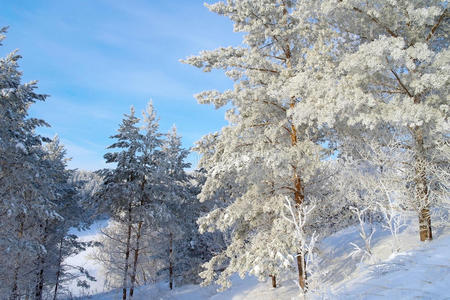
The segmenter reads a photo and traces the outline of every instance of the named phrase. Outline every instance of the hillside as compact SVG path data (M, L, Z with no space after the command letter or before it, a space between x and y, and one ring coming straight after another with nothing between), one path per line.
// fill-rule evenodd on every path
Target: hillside
M315 262L317 269L322 270L312 275L315 279L312 284L308 299L446 299L450 293L450 245L450 229L442 229L436 233L435 238L432 242L420 243L417 239L417 232L409 227L398 235L401 246L399 253L392 253L392 238L389 233L378 228L373 238L372 257L361 262L359 256L349 256L354 247L349 242L360 243L358 228L354 227L343 230L322 241L318 248L323 259ZM233 284L231 288L223 292L216 292L217 286L202 287L193 285L183 286L170 291L166 283L162 283L141 287L137 290L135 299L175 299L179 300L212 299L216 300L237 299L290 299L300 297L295 281L295 273L287 274L276 289L271 288L269 280L260 283L255 277L249 277L242 279L235 275L232 280ZM96 300L121 299L120 291L113 291L82 298ZM101 277L95 286L98 292L101 282Z

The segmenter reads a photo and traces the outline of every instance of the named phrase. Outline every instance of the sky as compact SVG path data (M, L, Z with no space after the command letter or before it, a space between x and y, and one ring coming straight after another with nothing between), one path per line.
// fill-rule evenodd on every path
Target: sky
M30 116L42 118L50 124L51 128L41 128L38 132L50 137L58 134L70 157L69 167L90 170L106 167L103 156L107 151L106 147L114 142L109 137L116 132L124 114L129 112L132 104L140 116L148 101L152 101L159 117L161 132L167 132L175 123L185 148L190 147L205 134L216 131L226 124L223 110L215 110L213 106L198 104L192 95L208 89L224 90L232 87L232 82L219 71L205 73L189 65L181 64L179 60L198 53L203 50L211 50L220 47L240 44L243 37L233 31L232 22L211 12L203 4L204 0L149 0L145 1L133 0L124 1L102 0L53 0L39 1L31 0L11 1L1 0L0 26L9 26L7 37L0 49L0 57L18 48L22 58L19 63L24 82L38 80L38 92L49 95L46 101L31 106ZM188 159L195 166L199 158L198 154L192 153Z

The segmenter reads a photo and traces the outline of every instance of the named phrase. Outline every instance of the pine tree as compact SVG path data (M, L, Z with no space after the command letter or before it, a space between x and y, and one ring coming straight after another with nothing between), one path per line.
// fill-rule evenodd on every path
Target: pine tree
M191 164L184 162L189 152L189 151L181 148L181 138L177 134L176 126L173 126L171 131L167 135L167 139L162 147L162 153L164 157L163 165L165 185L163 200L166 204L170 215L168 225L169 254L168 258L169 262L169 288L173 289L174 269L174 243L174 237L183 235L182 230L184 223L179 221L183 219L184 210L183 205L190 199L187 188L187 183L189 179L188 175L186 173L185 168L189 168Z
M139 156L140 168L135 170L139 173L140 183L140 202L136 204L136 220L134 253L130 287L130 299L133 298L140 252L141 251L142 238L150 225L157 219L157 213L161 202L160 198L162 185L161 181L162 173L162 156L161 149L162 141L157 117L152 102L149 102L146 109L143 113L143 118L144 124L142 127L143 132L142 139L142 154Z
M48 294L53 286L53 299L57 299L58 291L66 279L72 279L78 276L82 276L92 281L94 279L86 270L79 266L66 266L63 261L68 257L78 253L95 244L92 242L83 242L79 241L77 236L69 233L70 229L75 228L86 228L92 223L93 219L89 217L92 213L87 213L87 209L86 205L92 198L82 194L78 183L72 180L73 176L73 171L67 169L67 164L66 151L60 141L58 136L55 136L52 141L44 145L44 149L46 154L45 158L48 163L48 169L47 173L51 179L52 184L47 187L53 191L56 196L54 203L55 210L59 218L46 221L45 238L46 242L44 246L46 250L45 254L41 258L39 274L35 291L37 298L42 297L44 291L48 291ZM72 272L75 270L79 272Z
M394 141L399 151L414 151L411 160L403 162L411 166L404 180L413 194L410 199L404 199L403 203L418 211L420 240L431 240L432 236L430 212L434 191L430 190L431 182L446 185L438 178L433 170L445 167L442 151L448 138L448 120L449 56L447 31L449 27L447 3L440 1L329 1L322 1L315 17L318 24L327 24L338 34L338 38L325 34L324 45L332 46L328 61L315 59L320 55L310 55L308 59L314 58L315 67L297 71L290 85L302 95L304 105L299 105L292 114L296 124L304 124L314 120L321 126L331 127L335 133L339 135L337 144L342 146L339 151L356 154L355 147L364 152L364 145L376 142L382 147ZM305 85L305 78L315 78Z
M177 214L178 220L181 220L182 236L175 241L174 261L175 259L174 271L181 284L199 284L201 279L198 274L202 271L202 265L211 259L215 253L222 251L226 248L223 235L220 232L200 234L197 222L198 219L218 207L223 206L221 200L217 199L212 199L205 202L200 202L197 197L200 193L205 180L204 173L199 170L187 172L191 180L183 185L187 190L187 194Z
M135 114L133 106L129 115L125 115L116 135L110 137L118 140L107 149L118 149L118 152L110 152L104 155L107 163L112 163L116 164L115 169L105 169L100 173L104 178L104 184L102 188L98 193L98 197L103 201L107 201L107 205L115 219L126 224L127 229L126 242L125 241L126 249L124 255L122 283L122 299L125 300L127 295L131 244L131 239L133 224L133 208L140 200L140 184L138 176L139 164L138 154L142 149L142 136L137 125L139 121Z
M200 166L207 170L207 180L200 196L203 201L214 197L218 190L228 190L231 195L227 208L217 209L200 219L201 230L217 230L233 232L231 242L228 248L205 265L207 269L202 275L208 283L214 280L214 266L226 264L227 268L219 277L219 282L224 286L229 286L228 276L237 271L242 277L247 271L261 278L277 276L295 260L298 270L298 284L306 291L306 274L304 256L295 239L295 228L281 216L288 214L284 205L287 196L298 208L318 198L324 198L323 192L315 182L319 181L323 158L328 155L323 136L323 127L295 124L291 114L301 102L303 97L285 91L296 69L304 66L305 49L310 49L314 36L298 34L306 31L305 27L315 23L314 19L303 20L298 12L301 8L297 1L241 1L221 2L206 6L213 12L229 17L234 23L234 31L245 32L243 47L230 47L201 52L199 56L189 58L183 61L209 72L213 69L222 69L235 82L234 89L223 92L207 91L195 95L200 103L213 103L216 107L233 106L227 111L226 116L230 124L215 135L206 137L197 148L203 155Z
M140 120L134 116L134 109L124 119L117 135L112 137L119 140L108 148L122 150L118 152L107 153L105 157L108 163L116 163L115 169L101 171L104 178L104 185L96 196L106 202L113 219L127 228L125 247L123 252L124 260L122 271L122 279L123 299L126 299L129 282L129 298L133 298L142 247L147 243L141 239L146 236L151 226L159 221L168 219L167 214L168 210L162 198L164 182L162 179L164 175L162 170L163 162L161 147L162 143L161 135L158 131L159 125L152 103L149 103L143 115L144 125L139 127Z
M47 223L61 218L55 208L58 195L55 183L58 179L54 178L49 167L50 162L46 157L46 152L41 146L43 141L49 141L36 134L34 130L40 126L48 126L43 120L28 117L28 108L37 101L44 101L46 96L33 92L36 88L36 82L21 84L22 73L18 70L18 61L20 57L15 51L0 60L0 81L1 97L0 106L0 196L2 200L0 207L0 223L3 229L0 239L0 255L4 272L0 276L2 284L2 294L11 299L17 299L23 295L31 295L35 289L36 275L39 279L38 286L42 283L41 277L42 261L46 252ZM40 287L36 288L36 297L40 297ZM6 29L2 29L0 33L3 40Z

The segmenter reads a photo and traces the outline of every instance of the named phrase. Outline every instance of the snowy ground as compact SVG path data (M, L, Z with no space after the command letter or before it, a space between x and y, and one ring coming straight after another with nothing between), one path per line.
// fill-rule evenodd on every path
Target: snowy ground
M383 299L450 299L450 234L431 243L427 243L413 250L400 253L384 261L369 266L355 278L346 282L342 287L337 290L337 295L344 299Z
M306 299L450 299L450 231L448 227L442 227L434 232L434 241L422 243L418 241L418 234L413 218L411 224L398 235L401 247L399 252L393 254L392 247L393 239L389 233L378 229L373 238L373 258L361 262L359 257L349 257L353 247L348 243L352 242L362 245L362 241L359 237L358 228L348 228L324 240L319 247L321 260L318 266L320 273L316 273L315 292L308 295ZM170 292L167 285L162 283L138 288L135 295L137 300L152 299L194 300L201 299L223 300L228 299L238 300L242 299L296 299L301 298L294 280L296 274L292 273L282 278L278 288L272 289L269 278L266 282L259 282L255 277L249 277L242 280L236 276L232 279L233 284L231 288L221 293L217 292L215 286L203 287L191 285L179 287ZM120 299L120 291L112 291L105 293L83 298L98 300ZM103 290L102 277L93 287L89 294ZM88 266L99 276L98 267L87 260ZM83 257L77 257L77 262L82 261Z

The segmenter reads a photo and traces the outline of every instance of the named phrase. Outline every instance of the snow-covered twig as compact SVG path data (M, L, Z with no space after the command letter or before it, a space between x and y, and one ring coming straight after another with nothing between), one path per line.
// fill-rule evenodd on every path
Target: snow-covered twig
M349 255L349 257L361 256L361 263L365 258L371 259L372 255L371 246L371 240L376 230L373 226L370 226L370 231L371 232L367 233L365 227L365 223L363 219L363 215L368 211L369 207L367 207L362 210L356 207L350 207L350 209L357 217L359 221L360 229L360 236L363 240L365 245L364 249L354 243L350 243L353 247L353 251Z
M400 248L400 243L398 239L398 234L401 228L402 228L406 225L403 218L401 214L395 210L394 205L393 199L391 199L390 194L387 189L382 180L379 180L380 185L385 193L388 203L387 207L378 201L377 204L386 222L382 227L389 230L393 238L393 251L399 252Z
M315 273L317 265L313 251L313 250L318 239L318 235L314 231L308 239L305 229L307 218L315 208L315 205L303 205L299 207L294 207L289 199L286 196L284 205L289 212L289 217L283 215L283 218L294 226L295 230L295 238L299 250L297 255L302 255L303 259L301 260L303 273L303 277L309 290L314 289L313 282L315 277ZM296 283L302 293L304 292L296 280Z

